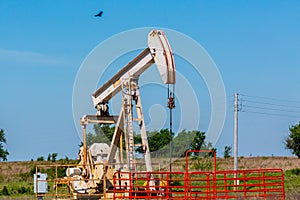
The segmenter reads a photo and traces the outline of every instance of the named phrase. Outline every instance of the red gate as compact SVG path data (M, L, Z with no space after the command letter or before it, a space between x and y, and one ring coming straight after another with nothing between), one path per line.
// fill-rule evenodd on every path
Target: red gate
M216 169L216 153L210 150L190 151L186 152L186 172L117 172L114 176L114 194L113 199L183 199L187 200L204 199L260 199L269 200L285 199L284 182L284 174L282 169L265 169L218 171ZM213 160L214 163L212 171L198 172L189 172L188 163L188 153L202 152L211 153L215 156Z
M189 194L189 199L248 199L285 199L284 184L284 172L280 169L258 169L256 170L248 170L226 171L217 171L216 173L194 172L188 174L186 189Z
M284 184L284 172L280 169L259 169L257 170L220 171L215 172L193 172L189 173L179 172L154 172L150 173L146 172L140 172L136 173L130 172L117 172L114 177L114 199L196 199L273 199L285 199Z

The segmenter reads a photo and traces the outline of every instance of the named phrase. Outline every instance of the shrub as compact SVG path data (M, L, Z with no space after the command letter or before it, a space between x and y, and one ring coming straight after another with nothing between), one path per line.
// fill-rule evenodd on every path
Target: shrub
M295 175L299 175L300 173L300 168L294 168L296 169L292 169L291 172L291 173Z
M8 196L9 194L9 192L6 186L4 186L1 193L2 193L2 195Z
M296 176L300 175L300 168L293 168L295 169L287 170L286 170L285 174L291 176L292 175L296 175Z
M18 190L19 195L20 194L24 194L27 193L27 189L23 186L21 186Z
M44 157L42 156L40 157L39 158L38 156L37 161L44 161Z

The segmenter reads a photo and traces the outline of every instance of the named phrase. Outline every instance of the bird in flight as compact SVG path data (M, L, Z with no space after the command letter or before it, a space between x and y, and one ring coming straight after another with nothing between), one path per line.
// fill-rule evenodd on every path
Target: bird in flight
M100 11L98 14L94 15L96 17L102 17L103 11Z

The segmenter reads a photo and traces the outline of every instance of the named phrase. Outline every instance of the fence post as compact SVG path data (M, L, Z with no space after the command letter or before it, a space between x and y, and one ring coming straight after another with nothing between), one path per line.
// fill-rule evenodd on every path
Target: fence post
M243 186L244 190L244 198L247 198L247 184L246 180L247 182L246 176L246 172L243 172L243 179L244 185L243 183L244 187Z
M266 180L265 176L265 172L264 171L262 172L263 184L264 198L266 200L267 193L266 192L266 182L265 178Z
M188 198L189 184L188 185L189 177L187 172L185 172L184 175L184 199L187 200Z
M210 177L211 174L209 172L206 176L207 176L207 182L206 186L207 184L206 188L207 187L206 191L207 195L207 199L210 199L211 197L210 193L211 194Z
M285 192L284 185L285 187L284 180L284 174L283 170L281 170L282 182L282 195L284 200L285 198Z
M225 172L224 174L224 178L223 176L224 180L224 186L225 196L227 200L228 198L227 199L228 194L227 181L227 177Z

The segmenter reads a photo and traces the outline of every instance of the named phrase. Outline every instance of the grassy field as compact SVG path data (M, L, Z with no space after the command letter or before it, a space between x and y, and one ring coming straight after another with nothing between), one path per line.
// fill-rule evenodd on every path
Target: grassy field
M40 162L32 161L25 162L0 162L0 199L34 199L35 196L33 190L33 175L35 172L35 166L43 164L66 164L66 161L59 161L55 163L51 162L44 161ZM287 199L300 199L300 159L293 157L239 157L239 169L249 169L272 168L279 168L284 170L285 174L285 188ZM233 166L233 158L223 159L218 157L217 162L217 170L232 170ZM185 159L174 161L173 168L174 171L184 171L185 167ZM195 163L191 163L190 167L196 164ZM69 161L69 163L72 162L74 163L74 161Z

